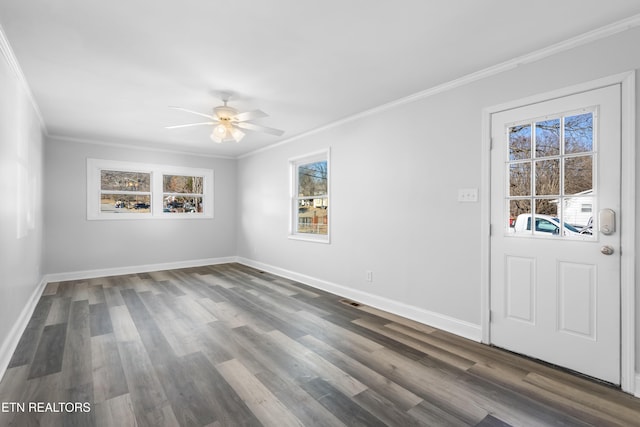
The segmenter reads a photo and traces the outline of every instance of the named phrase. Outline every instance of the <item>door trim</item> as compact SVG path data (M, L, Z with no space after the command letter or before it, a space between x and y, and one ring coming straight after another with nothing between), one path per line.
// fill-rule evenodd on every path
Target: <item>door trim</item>
M635 198L636 192L635 173L635 71L623 73L493 106L484 108L482 112L482 136L480 201L481 217L481 326L482 343L491 344L490 329L490 301L491 257L490 226L491 214L490 203L491 161L490 157L491 143L491 118L492 114L507 110L616 84L621 84L621 210L620 215L621 249L621 387L623 391L632 394L636 393L636 377L640 377L635 371L635 257L636 232L635 221Z

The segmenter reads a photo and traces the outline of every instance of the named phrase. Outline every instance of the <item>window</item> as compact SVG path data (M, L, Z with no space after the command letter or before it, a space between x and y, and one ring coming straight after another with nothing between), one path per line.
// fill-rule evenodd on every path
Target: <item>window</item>
M203 187L204 177L200 176L170 175L163 175L163 212L174 213L203 213Z
M291 194L291 214L290 237L294 238L328 243L330 226L329 215L329 150L290 160L292 189Z
M149 213L151 201L151 172L114 170L100 170L100 213Z
M520 216L527 215L536 217L536 228L534 232L542 232L550 235L574 238L587 238L592 235L579 231L586 228L593 208L594 167L597 154L594 127L594 119L597 111L595 107L510 125L507 129L508 135L508 149L507 174L509 178L506 201L508 224L512 224Z
M87 159L87 215L89 220L102 219L169 218L213 218L213 170L205 169L144 164L128 162Z

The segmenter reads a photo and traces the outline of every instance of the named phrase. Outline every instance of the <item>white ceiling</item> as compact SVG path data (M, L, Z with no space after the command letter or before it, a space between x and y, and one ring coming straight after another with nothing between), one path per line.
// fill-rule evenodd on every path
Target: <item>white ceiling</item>
M129 0L120 2L91 0L1 0L0 23L34 95L50 135L233 157L288 139L358 113L407 96L568 39L640 13L640 2L625 0L333 0L313 1L291 0ZM271 115L255 123L286 130L282 138L251 132L239 143L214 144L209 138L210 129L200 127L166 130L165 126L199 121L197 116L167 108L174 105L207 113L220 102L218 93L227 91L234 94L229 104L241 110L261 109Z

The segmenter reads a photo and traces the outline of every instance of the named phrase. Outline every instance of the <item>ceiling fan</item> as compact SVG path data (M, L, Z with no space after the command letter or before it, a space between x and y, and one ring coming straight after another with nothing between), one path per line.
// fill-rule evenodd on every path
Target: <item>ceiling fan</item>
M223 98L223 105L215 107L212 114L206 114L175 106L170 106L170 108L183 111L207 118L209 121L171 126L167 126L166 129L172 129L195 126L208 125L214 126L210 136L213 141L220 144L224 141L232 141L239 142L245 135L244 130L267 133L272 135L281 136L285 131L267 127L249 122L252 120L269 116L261 110L255 110L244 112L240 112L234 108L227 105L228 98Z

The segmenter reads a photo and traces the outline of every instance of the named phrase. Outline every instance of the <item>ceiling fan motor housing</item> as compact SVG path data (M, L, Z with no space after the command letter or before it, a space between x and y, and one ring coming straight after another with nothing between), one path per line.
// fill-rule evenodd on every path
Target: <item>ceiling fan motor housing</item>
M221 120L230 120L239 113L238 112L237 110L231 107L224 105L226 106L219 106L214 108L214 112L216 117Z

